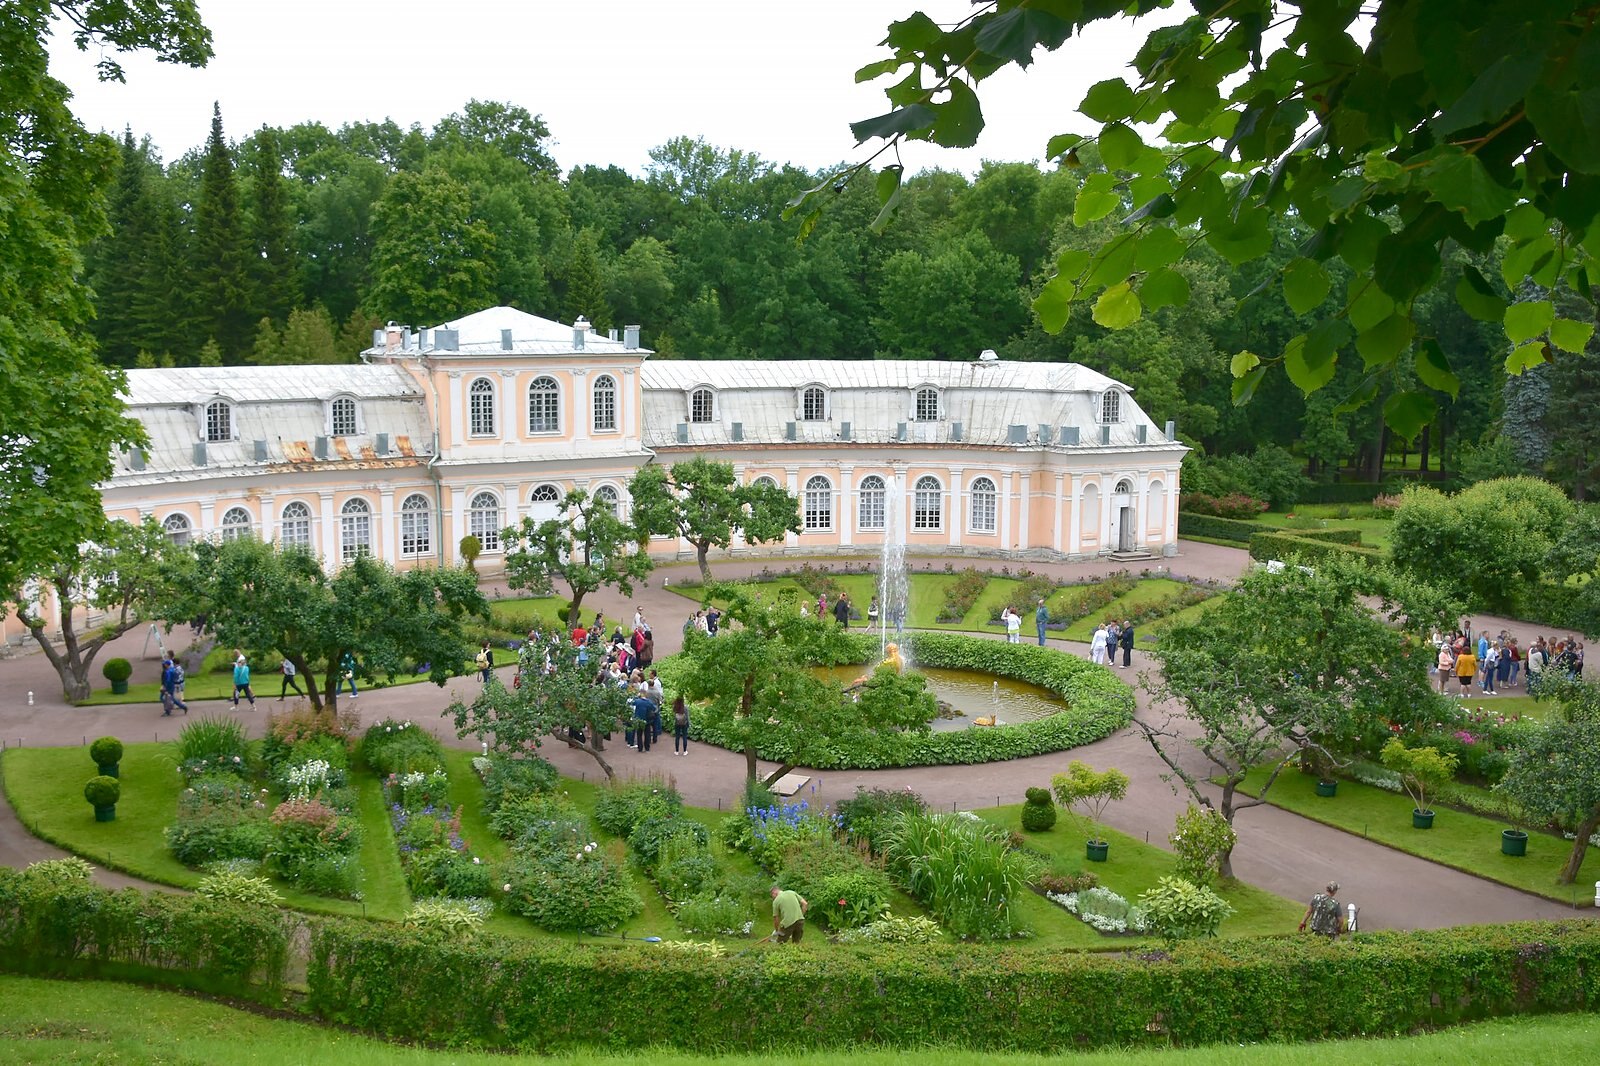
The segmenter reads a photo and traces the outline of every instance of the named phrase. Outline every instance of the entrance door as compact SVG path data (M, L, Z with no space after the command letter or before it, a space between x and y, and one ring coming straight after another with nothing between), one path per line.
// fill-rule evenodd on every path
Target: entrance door
M1125 505L1119 508L1118 550L1124 552L1134 551L1135 547L1135 530L1134 507Z

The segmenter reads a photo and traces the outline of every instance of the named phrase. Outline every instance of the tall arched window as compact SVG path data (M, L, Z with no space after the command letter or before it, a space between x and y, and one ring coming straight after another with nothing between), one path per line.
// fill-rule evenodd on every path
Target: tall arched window
M559 385L553 377L541 376L530 382L528 393L528 432L533 433L556 433L561 431Z
M1100 422L1104 424L1113 424L1121 422L1121 392L1115 389L1108 389L1101 395L1100 412Z
M364 499L353 498L345 502L341 510L341 559L347 562L363 554L372 554L372 544L371 507Z
M353 398L341 397L332 401L330 415L331 436L353 436L358 432L356 402Z
M937 421L939 417L939 395L937 389L929 386L917 389L915 407L915 421Z
M280 545L284 547L298 547L309 548L311 544L311 511L306 504L296 501L285 506L281 514Z
M715 413L715 394L710 388L700 388L693 391L690 398L689 419L690 423L708 423L714 421Z
M858 527L863 531L880 531L886 528L886 481L878 475L868 475L861 480L859 490Z
M809 421L821 421L826 419L826 394L824 389L819 386L809 386L802 392L802 420Z
M234 438L231 406L227 401L217 400L208 404L205 409L205 441L210 442L225 442Z
M971 483L969 508L971 531L979 533L995 533L997 528L997 489L995 483L987 477L978 477Z
M234 507L229 509L223 514L220 527L220 536L223 541L238 539L252 533L253 519L247 510L238 507Z
M499 498L493 492L480 492L471 497L469 504L468 524L470 533L479 540L482 550L486 552L496 552L500 550L500 533L503 525Z
M936 477L925 475L917 480L914 486L913 529L919 531L936 531L943 528L942 484Z
M610 432L618 429L617 408L617 389L616 380L609 375L602 375L596 379L593 388L593 428L595 432Z
M807 479L804 490L803 527L806 532L832 531L834 522L833 513L833 489L828 477L817 475Z
M619 506L620 502L620 497L616 488L609 485L602 485L596 489L593 495L595 503L612 514L620 516Z
M181 513L171 513L162 522L162 527L170 541L175 545L182 546L189 543L192 532L192 523L187 516Z
M406 497L401 506L400 515L400 551L402 556L415 557L431 554L431 521L432 509L428 498L421 494L413 494Z
M469 387L468 431L470 436L493 436L496 432L495 387L492 381L487 378L480 377L473 380Z

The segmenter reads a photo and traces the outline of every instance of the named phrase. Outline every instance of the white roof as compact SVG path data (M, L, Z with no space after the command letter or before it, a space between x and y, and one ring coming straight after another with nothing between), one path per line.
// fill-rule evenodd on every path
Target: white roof
M391 350L385 345L366 349L365 356L448 355L545 355L649 354L647 349L626 347L621 340L614 340L591 329L585 333L582 349L574 346L574 327L506 306L485 309L432 327L423 335L412 334L411 342L414 347ZM439 330L457 330L457 343L449 347L439 344ZM505 347L503 334L508 329L511 333L511 348Z
M412 377L395 367L358 364L290 365L135 369L127 372L130 407L167 404L190 405L221 397L240 403L310 400L325 401L342 394L361 398L421 396Z

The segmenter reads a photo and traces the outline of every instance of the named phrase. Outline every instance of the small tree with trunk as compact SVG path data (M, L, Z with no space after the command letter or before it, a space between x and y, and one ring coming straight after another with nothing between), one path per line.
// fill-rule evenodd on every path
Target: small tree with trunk
M47 619L28 604L34 599L26 585L0 597L15 602L18 616L59 676L67 702L87 700L91 693L90 668L105 644L151 618L154 605L165 598L169 576L190 549L173 543L154 519L148 518L138 525L119 520L104 520L95 531L94 541L62 548L44 567L28 577L39 589L50 589L59 611L60 645L50 639ZM92 614L101 615L97 627L79 632Z
M1556 709L1541 726L1511 751L1508 772L1497 786L1531 814L1554 822L1575 833L1571 852L1556 880L1561 884L1573 884L1585 860L1591 837L1600 829L1600 685L1550 676L1541 683L1541 696L1553 702Z
M644 535L680 537L694 546L703 581L712 581L707 557L711 548L728 549L737 534L750 544L781 540L786 533L800 530L798 503L794 496L769 481L739 484L732 463L718 462L700 456L671 466L651 465L642 468L629 483L634 522Z
M624 596L632 596L634 583L643 581L654 567L647 553L638 549L640 534L636 527L623 521L610 501L590 495L585 489L573 489L565 496L562 515L536 523L530 515L502 532L508 586L545 596L552 592L555 578L565 581L571 592L569 618L578 618L584 596L595 590L615 585Z
M1127 774L1115 768L1098 771L1085 762L1075 760L1070 763L1066 773L1058 773L1052 777L1052 787L1058 802L1076 813L1088 836L1090 843L1104 843L1101 825L1105 808L1112 802L1125 798L1130 782Z
M1426 814L1431 812L1428 802L1430 794L1452 779L1458 760L1454 754L1441 753L1436 747L1409 748L1398 738L1391 738L1380 751L1380 760L1384 766L1400 774L1402 786L1414 803L1416 813Z

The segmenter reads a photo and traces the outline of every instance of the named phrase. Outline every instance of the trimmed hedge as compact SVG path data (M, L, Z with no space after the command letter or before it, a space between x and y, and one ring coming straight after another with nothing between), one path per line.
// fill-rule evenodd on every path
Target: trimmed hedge
M1232 542L1242 547L1246 546L1251 536L1261 532L1278 532L1284 527L1257 521L1222 518L1180 511L1178 518L1178 536L1196 536Z
M1286 534L1301 538L1353 546L1361 546L1362 534L1359 528L1349 527L1335 527L1323 529L1302 529L1286 528L1281 531Z
M918 733L863 732L832 739L824 755L806 762L813 769L866 769L994 762L1066 750L1102 739L1129 724L1135 706L1131 688L1105 668L1056 650L949 633L920 632L909 637L912 661L919 666L971 670L1019 680L1045 688L1065 700L1070 709L1043 719L998 727ZM692 715L691 735L704 742L732 749L735 745L726 723L703 707ZM879 639L863 633L848 634L853 662L874 662L879 654ZM761 759L786 762L793 749L780 741L757 748ZM670 659L661 672L669 687L675 688L677 663Z
M1311 563L1337 555L1370 564L1381 561L1383 555L1379 550L1356 545L1347 545L1329 540L1285 533L1258 533L1249 539L1249 553L1251 558L1258 561L1281 560L1297 557L1303 562Z

